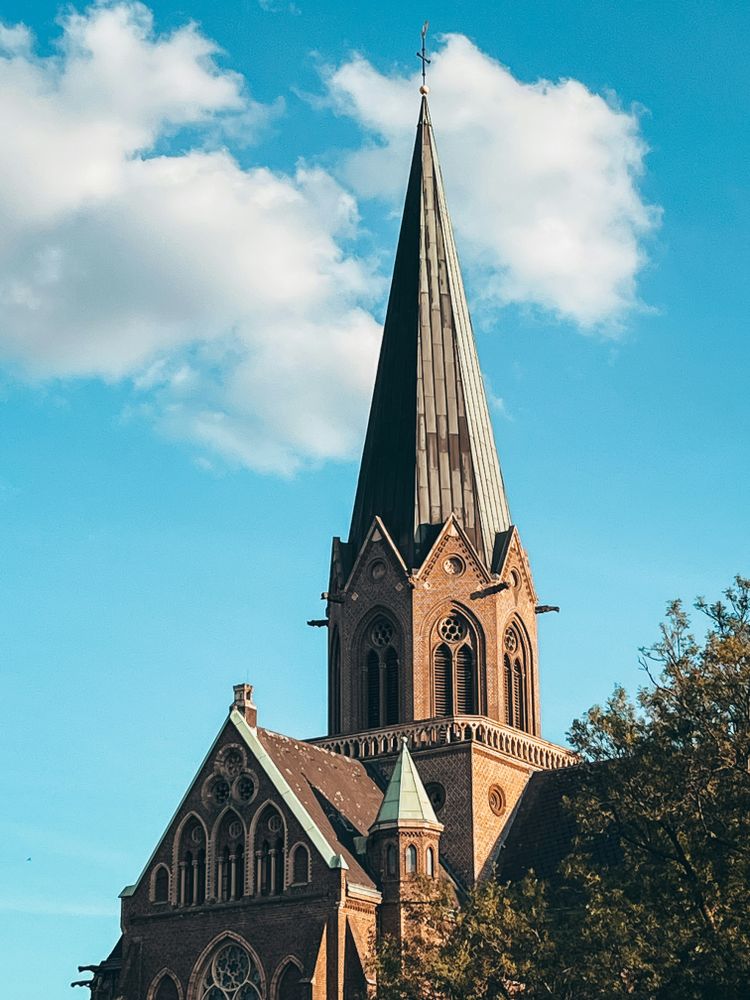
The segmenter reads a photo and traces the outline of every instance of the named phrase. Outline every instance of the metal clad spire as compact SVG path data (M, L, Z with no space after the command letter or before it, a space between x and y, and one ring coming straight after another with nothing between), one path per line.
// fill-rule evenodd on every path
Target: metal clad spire
M426 96L423 94L374 392L349 540L359 547L375 515L380 515L409 566L420 566L437 528L454 513L489 569L496 535L510 527L510 518L449 215Z

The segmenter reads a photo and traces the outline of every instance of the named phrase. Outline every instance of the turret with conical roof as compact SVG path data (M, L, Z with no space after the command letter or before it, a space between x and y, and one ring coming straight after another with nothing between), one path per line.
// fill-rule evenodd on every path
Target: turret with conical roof
M398 758L388 783L380 810L368 834L368 860L382 892L382 902L379 913L380 929L399 940L404 937L408 923L408 910L415 897L423 894L431 879L437 879L439 874L439 847L443 826L438 820L408 747L408 741L404 737Z

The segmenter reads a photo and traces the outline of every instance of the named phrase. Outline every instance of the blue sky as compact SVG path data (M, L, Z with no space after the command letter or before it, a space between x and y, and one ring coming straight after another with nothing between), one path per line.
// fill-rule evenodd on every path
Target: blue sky
M67 998L77 963L101 960L117 938L117 892L136 877L226 713L235 681L253 682L262 724L303 737L325 729L324 636L303 623L321 613L331 535L346 533L417 103L413 79L423 9L387 0L369 10L327 3L157 3L149 8L83 8L62 27L56 3L0 2L3 146L0 156L0 647L2 668L0 926L7 996ZM540 620L543 727L547 738L562 741L572 718L607 696L615 682L639 686L638 648L653 641L667 600L717 595L736 572L750 573L748 518L748 231L746 4L734 3L432 3L434 120L513 514L530 555L540 599L563 609Z

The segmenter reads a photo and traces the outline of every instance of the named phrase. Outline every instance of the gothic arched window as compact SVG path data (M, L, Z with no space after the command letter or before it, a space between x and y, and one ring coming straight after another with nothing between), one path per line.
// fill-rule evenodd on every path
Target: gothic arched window
M298 844L294 849L292 856L292 882L297 885L309 883L309 866L310 856L307 847L303 844Z
M168 902L169 896L169 873L166 865L160 865L154 873L152 898L154 903L164 903Z
M214 855L216 859L215 892L217 900L226 901L242 897L245 893L245 825L236 812L229 810L223 816L214 840Z
M280 977L279 978L276 993L276 1000L302 1000L303 995L303 987L301 981L301 971L293 959L289 959L286 964Z
M258 967L246 948L235 942L229 942L218 949L209 963L202 977L199 991L197 995L198 1000L262 1000L262 981Z
M171 975L165 973L162 977L154 994L153 993L154 1000L179 1000L179 992L176 984Z
M438 644L434 647L432 658L433 688L433 708L435 717L457 714L477 714L479 710L477 669L478 659L478 643L476 631L465 617L457 611L451 611L437 623Z
M388 844L386 848L386 873L391 876L396 874L396 847L392 844Z
M367 727L373 728L398 723L400 716L400 665L395 626L385 615L378 615L370 625L364 637L363 652L366 704L365 715Z
M204 827L194 818L185 824L181 834L179 848L177 897L179 905L200 905L205 901L206 887L206 844Z
M405 857L405 870L407 874L412 874L416 873L417 867L417 850L414 845L410 845L406 848Z
M340 640L338 630L334 628L331 641L330 655L329 704L329 720L331 733L338 733L341 727L341 659Z
M524 638L518 625L514 621L505 630L503 642L503 662L505 705L505 718L508 725L525 731L529 731L529 703L528 674L529 668Z
M269 804L263 811L258 820L255 832L256 892L265 895L277 895L283 892L284 885L285 851L285 829L283 820L277 809Z
M435 871L435 857L433 847L428 847L426 853L426 863L425 867L427 876L431 878L434 877Z

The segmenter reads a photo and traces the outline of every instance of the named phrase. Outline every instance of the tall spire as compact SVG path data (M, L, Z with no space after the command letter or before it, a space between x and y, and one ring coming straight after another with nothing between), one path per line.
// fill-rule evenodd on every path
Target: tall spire
M510 519L451 224L447 209L427 99L424 88L375 385L349 537L356 549L361 545L374 517L379 514L410 568L420 565L437 527L454 513L489 569L497 533L508 530Z

